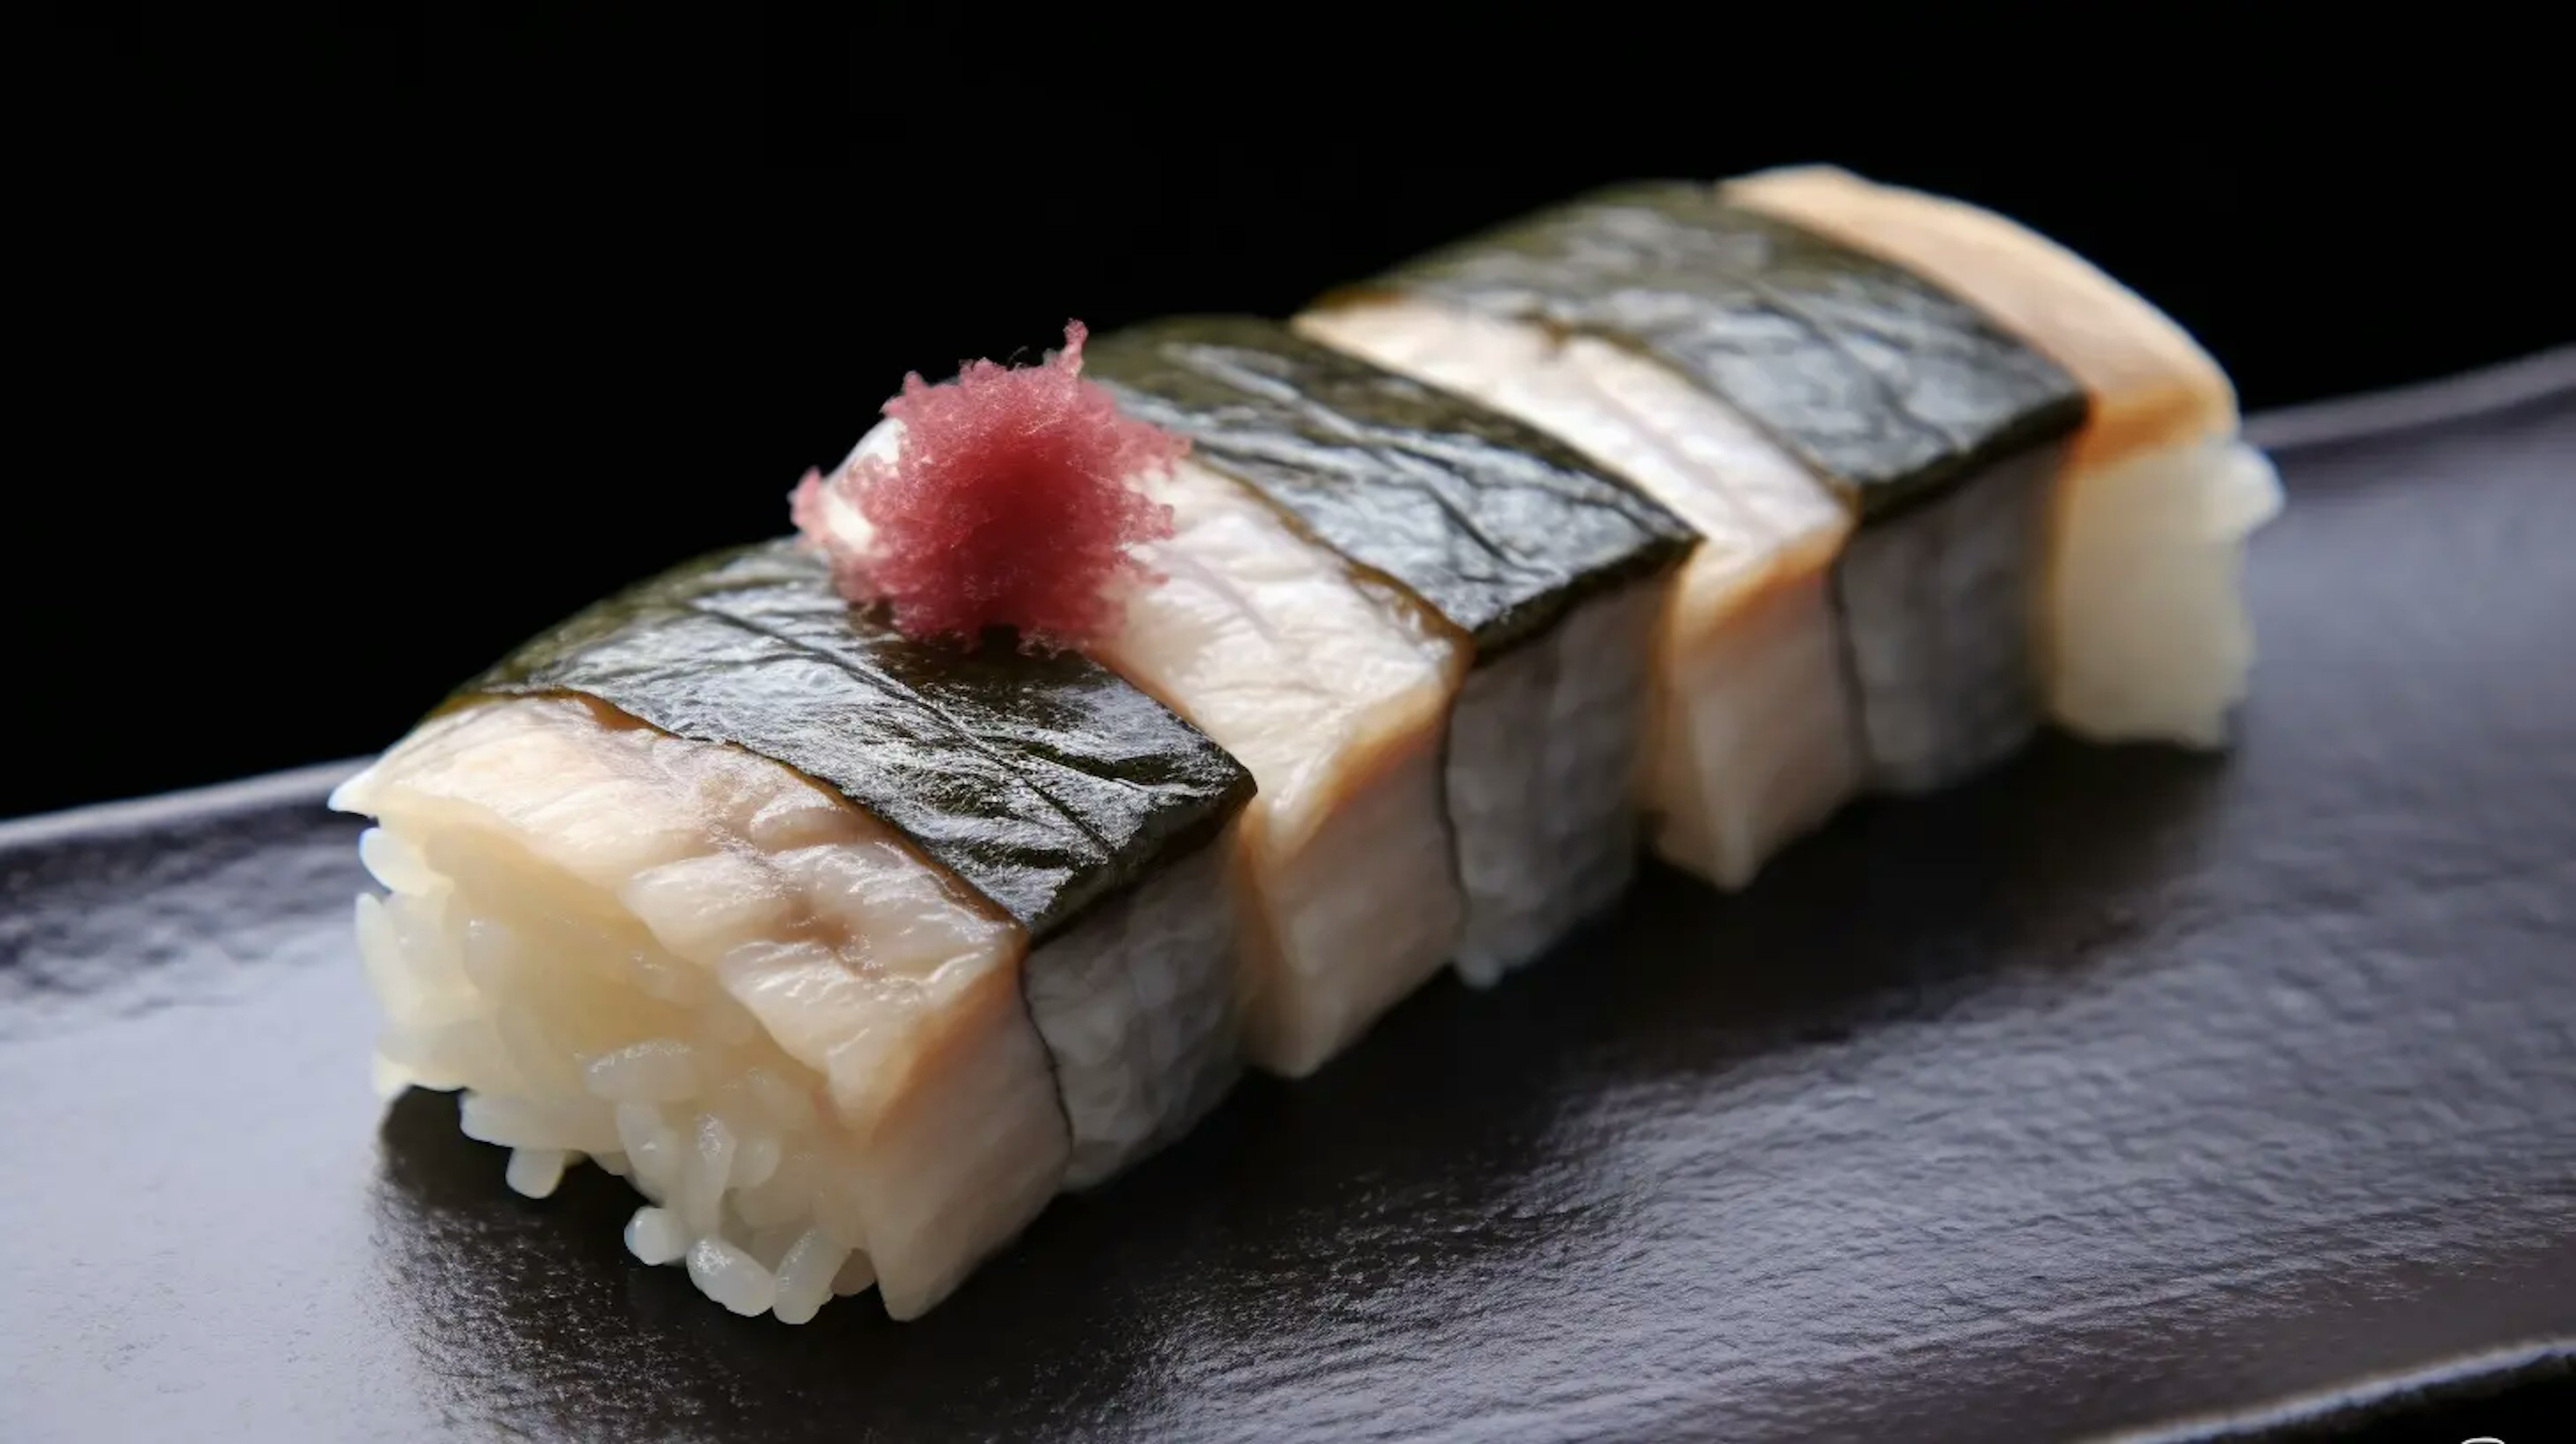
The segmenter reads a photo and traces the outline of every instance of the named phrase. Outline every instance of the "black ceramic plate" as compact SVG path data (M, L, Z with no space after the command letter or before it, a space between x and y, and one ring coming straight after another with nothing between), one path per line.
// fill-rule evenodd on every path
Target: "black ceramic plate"
M2576 1334L2576 352L2445 388L2266 419L2294 500L2256 546L2252 586L2265 654L2239 752L2224 761L2048 742L1987 781L1935 801L1859 808L1733 901L1654 873L1616 919L1490 995L1436 983L1315 1080L1250 1084L1185 1144L1103 1192L1062 1203L929 1319L896 1327L863 1298L802 1329L734 1318L622 1253L623 1185L587 1169L544 1204L505 1191L499 1153L460 1138L449 1098L412 1093L381 1116L365 1086L370 1017L348 936L355 827L318 807L335 769L0 827L0 1438L406 1439L497 1434L843 1439L2050 1438L2113 1431L2224 1434L2421 1385L2553 1367Z

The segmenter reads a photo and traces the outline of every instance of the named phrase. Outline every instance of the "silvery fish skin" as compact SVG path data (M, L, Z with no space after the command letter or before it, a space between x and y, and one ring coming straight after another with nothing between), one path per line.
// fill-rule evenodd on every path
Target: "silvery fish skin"
M2056 487L2039 647L2051 719L2088 738L2216 748L2226 743L2230 711L2246 692L2255 648L2241 584L2247 540L2283 503L2269 459L2241 440L2235 392L2219 365L2183 329L2138 295L2061 246L1993 212L1822 167L1801 167L1746 176L1724 187L1733 203L1781 217L1935 281L2055 359L2084 384L2093 404Z
M1405 591L1474 649L1447 734L1443 783L1466 912L1453 951L1462 977L1481 985L1532 959L1620 895L1633 873L1637 825L1629 787L1648 703L1649 652L1662 590L1689 543L1689 529L1660 504L1547 435L1469 400L1306 340L1280 324L1238 316L1165 319L1108 336L1090 347L1085 374L1110 390L1126 412L1189 439L1196 463L1239 482L1356 567Z
M1779 847L1825 820L1853 794L1863 769L1830 587L1832 563L1852 527L1850 512L1808 470L1731 410L1665 366L1596 337L1554 337L1539 328L1404 296L1364 294L1309 310L1296 325L1319 339L1467 395L1543 427L1657 495L1699 533L1699 543L1670 589L1646 692L1650 700L1638 793L1658 855L1722 886L1741 886Z
M1202 729L1251 772L1259 788L1225 839L1235 933L1232 977L1244 1057L1257 1067L1293 1078L1317 1069L1441 966L1454 946L1461 910L1438 773L1445 722L1468 656L1464 642L1398 588L1353 567L1247 488L1187 459L1168 472L1134 479L1172 512L1174 535L1137 551L1158 582L1126 596L1120 630L1091 647L1093 659ZM890 418L864 437L847 464L899 456L904 427ZM835 500L824 513L840 540L864 549L868 523Z
M1707 188L1679 183L1618 187L1498 228L1318 303L1298 324L1312 335L1468 393L1565 437L1687 516L1729 554L1683 588L1700 596L1669 630L1648 800L1668 855L1723 882L1741 882L1772 847L1830 813L1849 784L1918 791L1969 775L2020 744L2039 716L2026 596L2036 587L2054 452L2083 417L2083 394L2057 365L1942 291L1896 268L1774 219L1720 204ZM1737 497L1778 500L1785 460L1849 515L1819 586L1814 570L1831 527L1802 496L1785 516L1727 504ZM1789 730L1836 723L1847 731L1856 762L1839 763L1821 743L1798 744L1786 788L1768 783L1761 741ZM1715 656L1795 677L1801 694L1788 716L1711 674ZM1835 628L1836 679L1816 676L1818 629ZM1762 613L1731 634L1724 618L1759 604Z

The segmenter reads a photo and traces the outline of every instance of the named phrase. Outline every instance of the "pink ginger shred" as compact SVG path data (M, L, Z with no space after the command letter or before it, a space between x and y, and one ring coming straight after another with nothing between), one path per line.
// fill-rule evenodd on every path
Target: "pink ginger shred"
M830 478L810 470L791 497L791 514L802 536L831 560L837 590L855 605L888 605L894 625L909 637L974 644L988 627L1012 627L1024 646L1052 650L1096 643L1119 628L1124 588L1158 581L1129 549L1172 536L1172 512L1137 489L1137 478L1168 468L1187 452L1186 440L1120 413L1107 390L1079 377L1086 328L1077 320L1067 324L1065 348L1034 367L1008 368L985 359L971 362L954 381L932 385L913 373L882 412L902 425L901 448L893 461L864 457ZM860 548L827 525L827 496L844 501L866 519L874 535Z

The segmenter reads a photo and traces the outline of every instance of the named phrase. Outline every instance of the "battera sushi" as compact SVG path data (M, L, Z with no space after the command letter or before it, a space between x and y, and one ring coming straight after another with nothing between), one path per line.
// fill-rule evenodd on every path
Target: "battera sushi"
M969 656L910 640L851 611L816 558L781 543L722 555L613 598L514 654L335 795L332 805L378 817L362 853L390 898L359 900L360 950L389 1019L379 1050L383 1084L465 1089L465 1130L514 1152L512 1183L543 1195L567 1161L586 1156L627 1177L656 1205L637 1214L629 1241L648 1262L684 1258L703 1289L740 1312L808 1318L830 1290L875 1280L897 1318L926 1309L1068 1182L1099 1175L1190 1121L1218 1096L1233 1070L1231 932L1217 841L1252 790L1247 773L1197 731L1093 663L988 648Z
M1974 209L1812 168L1711 185L1629 186L1578 200L1331 296L1292 324L1216 315L1150 322L1013 369L979 361L938 386L913 376L846 460L794 490L795 537L711 555L602 602L505 657L334 795L333 806L374 817L359 850L384 892L358 899L358 949L383 1011L378 1086L461 1090L464 1130L509 1150L509 1186L540 1197L585 1159L626 1178L641 1196L626 1243L737 1312L805 1322L833 1296L874 1287L897 1319L929 1310L1062 1191L1101 1182L1189 1130L1247 1065L1295 1077L1322 1066L1446 963L1481 986L1538 957L1625 890L1641 846L1729 886L1859 791L1937 788L1993 763L2049 717L2091 737L2218 744L2251 657L2236 581L2244 538L2278 502L2216 365L2143 301L2029 231Z
M1634 867L1636 825L1626 782L1636 766L1652 635L1669 575L1689 543L1685 525L1639 491L1589 465L1563 445L1498 413L1300 339L1278 324L1238 316L1170 319L1105 339L1088 366L1126 412L1189 440L1195 464L1227 481L1243 505L1275 511L1279 533L1324 554L1354 589L1385 598L1384 615L1406 636L1433 634L1466 665L1420 744L1440 757L1432 809L1406 841L1422 857L1452 854L1446 876L1415 881L1399 872L1351 878L1350 897L1371 896L1370 919L1380 927L1455 888L1460 910L1455 937L1439 938L1428 964L1450 955L1470 982L1491 983L1623 893ZM1224 742L1229 734L1201 713L1204 689L1129 644L1113 650L1168 680L1165 697ZM1186 533L1156 552L1173 571L1225 560L1199 553ZM1285 1066L1302 1073L1349 1039L1342 1028ZM1407 990L1430 970L1419 961L1385 970ZM1302 992L1306 964L1292 963L1276 987ZM1291 608L1261 609L1277 631L1295 626ZM1329 968L1331 949L1302 949L1282 944Z
M2216 362L2183 330L2142 298L2067 250L1994 213L1823 167L1800 167L1746 177L1723 188L1727 198L1870 252L1946 288L2063 365L2089 392L2092 409L2056 487L2039 641L2049 714L2072 731L2102 741L2158 741L2210 748L2223 743L2228 710L2243 697L2254 651L2240 584L2246 540L2282 503L2276 474L2262 454L2241 440L2235 392Z
M1126 596L1122 624L1095 639L1089 653L1196 724L1245 763L1260 786L1236 833L1244 1045L1253 1064L1294 1077L1314 1070L1447 961L1472 982L1489 983L1616 899L1634 871L1636 825L1627 781L1637 765L1651 640L1667 575L1690 541L1679 519L1546 436L1489 410L1296 337L1281 325L1247 316L1166 319L1072 348L1049 365L1076 367L1127 415L1188 443L1187 457L1141 456L1133 485L1171 510L1173 533L1137 548L1158 584ZM858 508L827 494L816 511L835 546L864 552L874 531ZM845 466L894 463L908 431L892 418L864 439Z
M2251 657L2236 580L2245 535L2277 506L2277 486L2261 457L2236 441L2233 399L2215 366L2168 320L2082 262L2000 218L1820 169L1776 172L1717 188L1681 183L1613 188L1329 295L1296 323L1303 333L1478 399L1564 437L1687 516L1703 537L1675 596L1658 669L1663 691L1644 796L1664 858L1730 887L1861 787L1916 792L1957 781L2015 749L2045 714L2093 736L2217 744Z

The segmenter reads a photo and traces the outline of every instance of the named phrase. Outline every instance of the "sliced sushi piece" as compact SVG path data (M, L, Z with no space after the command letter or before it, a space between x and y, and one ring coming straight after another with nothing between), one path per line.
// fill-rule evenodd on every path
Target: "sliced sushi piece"
M1340 1051L1449 959L1464 910L1442 801L1442 742L1468 649L1434 614L1397 588L1355 569L1242 485L1185 458L1163 472L1132 479L1172 513L1172 535L1137 550L1155 583L1125 596L1121 627L1089 645L1090 655L1201 728L1251 772L1259 787L1232 830L1240 1033L1246 1061L1281 1076L1305 1077ZM890 418L866 435L843 466L897 461L907 442L902 421ZM834 495L821 524L854 553L870 549L869 522Z
M2084 395L2059 366L1946 293L1896 267L1780 221L1719 202L1708 187L1676 183L1620 187L1581 199L1413 263L1372 285L1326 299L1303 320L1310 333L1479 396L1566 436L1694 518L1720 510L1719 495L1777 496L1781 454L1815 477L1848 518L1828 576L1838 662L1861 780L1884 791L1919 792L1963 778L2018 747L2039 719L2030 611L2043 535L2042 504L2065 438L2084 420ZM1818 810L1735 802L1713 808L1687 786L1713 769L1766 770L1767 757L1730 754L1725 739L1749 734L1730 722L1702 723L1683 656L1669 655L1663 678L1671 693L1656 806L1677 861L1705 868L1696 838L1725 836L1735 817L1738 835L1794 829ZM1797 569L1832 528L1734 521L1720 535L1770 554L1767 588L1717 591L1738 605L1801 593ZM1811 654L1818 624L1811 605L1771 619L1785 657ZM1724 626L1683 613L1672 646L1710 651ZM1502 385L1490 379L1517 354L1547 363ZM1720 844L1713 851L1720 882L1743 870L1741 851ZM1614 350L1663 368L1660 381L1604 359ZM1836 769L1801 764L1823 794ZM1700 393L1695 403L1674 405L1675 381ZM1801 704L1809 716L1832 715L1832 703ZM1741 777L1716 784L1731 795L1752 783ZM1700 736L1717 745L1671 755Z
M1667 860L1727 887L1741 886L1784 844L1823 822L1854 793L1863 770L1829 582L1852 519L1830 489L1734 411L1666 366L1599 337L1568 335L1396 293L1352 293L1305 313L1296 323L1302 332L1401 373L1417 376L1544 428L1664 501L1700 536L1671 591L1646 693L1650 713L1639 784L1654 847Z
M732 1309L802 1322L831 1294L875 1283L897 1319L931 1308L1070 1179L1101 1173L1184 1128L1220 1093L1234 1066L1229 898L1220 881L1223 833L1251 791L1250 777L1207 738L1108 672L1077 657L931 650L848 608L817 558L782 542L693 563L592 608L507 658L335 795L332 805L378 818L361 851L391 896L359 900L360 945L387 1016L380 1081L463 1090L466 1131L513 1148L512 1183L540 1194L583 1155L627 1177L650 1200L628 1231L639 1258L685 1263L699 1287Z
M1249 497L1225 503L1238 513L1270 509L1273 529L1309 537L1352 566L1363 584L1398 590L1474 656L1448 722L1441 780L1465 913L1452 949L1461 976L1482 986L1534 958L1623 893L1633 874L1639 833L1631 790L1648 703L1651 643L1669 578L1689 544L1689 528L1641 492L1593 467L1560 442L1482 406L1304 339L1274 321L1204 315L1163 320L1106 337L1091 348L1085 367L1128 414L1190 441L1195 465L1237 484ZM1192 530L1171 542L1169 571L1192 565L1245 569ZM1165 694L1223 741L1231 734L1203 715L1191 688ZM1132 648L1135 666L1158 665Z
M2254 647L2240 585L2246 540L2281 505L2281 491L2268 459L2241 440L2234 390L2214 360L2181 328L2138 295L2063 247L2000 215L1960 202L1869 181L1832 167L1797 167L1747 176L1724 187L1727 198L1884 258L1962 297L2074 373L2092 397L2091 421L2073 446L2057 494L2040 645L2049 713L2069 729L2101 741L2151 740L2212 748L2224 742L2228 710L2244 695Z

